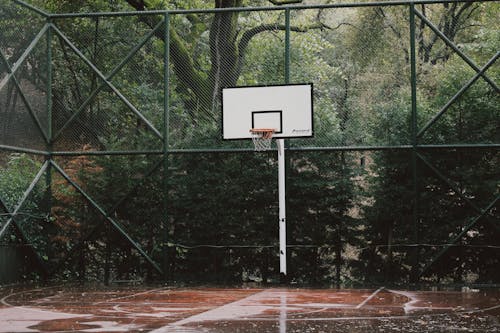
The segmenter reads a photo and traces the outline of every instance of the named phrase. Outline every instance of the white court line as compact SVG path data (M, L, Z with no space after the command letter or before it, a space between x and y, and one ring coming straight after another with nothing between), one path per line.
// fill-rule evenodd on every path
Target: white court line
M396 294L402 295L408 298L410 300L404 304L403 307L405 314L407 314L413 311L424 309L425 310L429 310L427 309L429 308L425 307L424 308L415 306L415 304L419 302L420 300L416 297L415 293L410 292L406 291L392 290L387 290L390 292Z
M420 301L420 300L415 293L404 291L392 290L388 290L389 292L402 295L410 299L409 301L405 303L403 307L406 314L418 310L422 311L431 310L451 310L457 313L465 313L470 314L474 313L485 312L493 310L500 308L500 305L497 305L490 307L482 309L465 310L455 311L460 308L451 306L447 307L419 307L414 305Z
M82 317L86 317L87 315L80 314L66 313L48 310L45 310L30 306L16 306L8 302L8 298L17 295L59 287L60 286L52 286L48 287L30 289L8 294L0 299L0 303L6 306L6 308L0 308L0 333L27 332L40 332L37 330L28 328L35 325L37 325L44 321Z
M31 306L25 305L21 305L17 306L12 304L7 301L7 299L13 296L20 295L27 293L41 291L48 289L58 288L62 286L63 285L59 285L55 286L50 286L38 288L35 288L12 293L9 294L0 299L0 303L10 308L17 309L24 309L35 312L43 313L48 312L52 312L49 310L39 309L34 306L39 306L37 305ZM44 297L37 299L39 300L44 298L46 297ZM55 296L56 295L52 295L51 297Z
M366 299L361 303L359 304L354 308L359 309L362 307L372 299L381 291L384 289L385 289L385 287L381 287L374 292Z
M488 308L482 309L471 310L465 311L461 311L461 312L469 314L484 312L485 312L497 309L498 308L500 308L500 305L496 305Z
M151 333L165 333L172 332L173 329L189 323L212 320L220 320L229 319L233 320L242 317L246 320L249 316L253 316L261 313L269 307L260 305L253 306L248 304L247 302L254 300L262 299L264 295L269 294L270 290L264 290L251 295L244 298L207 311L185 318L173 323L171 323L158 329L151 331Z
M169 290L171 289L167 287L163 287L163 288L152 289L137 293L130 295L122 296L106 300L94 303L95 305L100 304L114 302L114 301L128 298L135 297L141 295L148 294L154 292L165 290Z
M451 307L433 307L423 306L425 307L420 306L420 307L415 305L421 301L417 296L415 293L407 291L393 290L387 290L390 292L396 294L402 295L408 298L410 300L404 304L403 307L405 314L408 314L415 311L441 310L453 310L456 308L449 306Z

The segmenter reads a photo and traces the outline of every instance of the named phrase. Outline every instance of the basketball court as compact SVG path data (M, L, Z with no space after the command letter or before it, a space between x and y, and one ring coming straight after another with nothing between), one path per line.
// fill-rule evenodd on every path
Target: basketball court
M0 34L0 132L0 174L9 174L0 184L0 240L10 264L0 264L9 282L42 275L31 263L38 263L50 279L140 279L111 284L0 285L0 333L37 332L321 333L336 332L500 332L500 289L498 281L498 172L494 167L499 147L495 124L497 85L490 70L498 58L494 10L481 1L434 0L309 4L277 8L235 8L217 4L214 9L149 10L146 1L123 12L84 13L91 5L66 14L67 6L57 5L53 14L20 0L10 0L0 5L5 33ZM338 285L343 281L384 281L401 285L404 281L492 283L488 286L414 289L379 286L361 289L305 288L287 282L331 283L335 274ZM175 274L175 281L278 281L282 284L227 286L146 285L140 276L158 280ZM357 262L351 279L341 277L350 260ZM453 28L442 31L442 22L453 22ZM233 155L220 165L222 152ZM369 278L381 266L377 280ZM111 1L108 9L122 9ZM242 278L255 273L259 279ZM26 260L25 247L33 258Z
M387 288L348 290L339 289L257 288L178 288L166 286L162 287L100 287L55 285L43 287L1 287L0 292L1 299L0 312L0 332L230 332L460 332L498 332L500 328L500 289L468 289L461 291L406 291Z

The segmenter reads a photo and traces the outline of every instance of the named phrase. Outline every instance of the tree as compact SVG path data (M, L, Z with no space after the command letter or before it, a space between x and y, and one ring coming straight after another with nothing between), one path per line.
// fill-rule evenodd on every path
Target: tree
M411 145L411 112L409 6L377 7L291 10L290 82L314 82L315 137L309 141L289 141L292 147L345 147L339 152L296 151L289 155L289 231L294 278L300 282L362 281L367 275L375 280L407 281L414 262L409 249L415 249L414 216L420 227L420 242L439 243L463 231L472 200L482 209L496 190L497 153L492 149L483 152L451 151L418 151L457 185L454 190L423 162L417 162L418 178L416 193L409 151L358 149L358 146ZM84 183L84 189L157 260L168 246L170 269L174 277L234 281L253 274L267 281L276 271L274 248L277 244L274 158L265 154L168 154L168 170L162 170L162 139L106 86L56 140L53 150L82 150L86 144L103 151L155 149L154 154L79 158L56 157L57 162L68 170L74 180ZM285 82L284 39L284 11L236 12L230 7L256 3L243 0L217 1L184 0L72 1L32 1L56 12L134 10L136 15L54 19L54 24L105 76L156 26L155 33L109 81L158 129L163 127L164 80L164 16L140 13L148 9L219 8L221 12L170 14L169 148L249 147L249 143L220 143L218 94L224 86L281 83ZM417 18L418 85L417 96L419 129L474 73ZM497 143L498 94L480 78L422 137L420 143ZM417 9L443 30L444 34L483 65L498 51L497 14L484 4L464 3L417 5ZM103 81L56 33L52 35L54 126L56 131ZM453 275L458 279L468 272L481 275L479 281L490 281L498 274L488 266L498 262L488 248L482 248L479 259L471 255L480 244L496 244L491 223L478 223L460 241L460 252L451 248L442 259L454 260L429 273L433 278ZM104 264L107 277L129 278L142 273L126 266L128 261L140 261L128 244L105 228L83 245L93 248L86 255L95 254L95 260L86 267L98 277ZM57 223L102 222L102 217L83 206L82 196L57 192L58 180L53 181L56 206L52 209ZM24 67L25 78L44 86L45 46L42 41ZM0 29L1 39L11 41L16 54L22 54L23 42L10 30ZM12 84L5 100L7 116L15 103ZM439 248L420 246L419 253L431 257ZM84 162L78 173L72 169L72 162ZM495 79L499 73L492 65L487 74ZM419 202L416 217L412 204L417 194ZM0 70L6 71L5 62L0 61ZM0 24L16 23L11 19Z
M193 30L190 36L180 36L175 28L170 29L170 40L171 58L174 70L179 80L178 92L189 97L185 102L187 107L192 110L198 108L209 111L214 116L215 108L218 104L220 91L224 87L235 86L241 74L248 47L252 38L264 32L284 30L286 25L277 22L267 23L258 23L254 26L246 27L242 26L239 19L241 14L239 11L223 11L214 13L212 19L205 29L196 29L201 25L208 24L200 15L190 14L185 16ZM208 69L203 67L197 59L193 59L187 45L202 39L207 30L209 34L208 43L210 57ZM244 0L232 0L228 1L214 0L214 8L221 9L227 9L235 7L240 7L244 4ZM147 10L152 8L146 0L128 0L129 5L139 11ZM292 31L300 31L304 32L313 29L325 28L325 25L318 21L302 27L292 27ZM152 27L154 24L150 18L144 18L145 23ZM158 32L157 36L164 41L163 32Z
M396 276L407 280L411 269L418 270L428 264L450 239L459 234L470 222L474 215L473 205L484 206L496 191L492 188L490 163L498 158L491 150L477 151L457 149L432 151L420 149L419 153L431 164L417 160L417 192L412 189L413 185L410 154L384 151L373 155L372 175L369 190L374 202L365 207L367 222L367 240L373 245L363 251L361 255L369 264L365 267L371 277L379 281ZM472 75L471 68L450 49L444 46L437 35L422 21L417 21L417 51L421 61L417 65L418 80L417 93L418 128L422 128L462 87ZM498 103L498 94L492 86L480 79L452 104L444 115L419 139L419 143L438 144L493 142L498 141L498 136L493 128L497 125L498 111L494 104ZM456 43L472 57L486 62L496 51L483 52L491 49L491 43L496 43L495 38L483 39L489 27L496 25L491 21L491 12L485 9L482 4L473 3L461 4L434 5L431 10L423 5L421 9L424 16L432 17L431 21L437 21L447 38ZM451 247L433 264L424 277L438 280L451 277L455 282L461 282L472 273L487 279L492 275L492 266L487 267L479 262L495 263L488 251L475 246L482 244L491 244L491 235L497 232L488 221L492 216L483 219ZM388 128L390 142L403 138L410 144L410 94L407 84L402 80L385 92L384 85L377 85L373 110L383 115L374 122L374 128ZM394 36L403 46L405 35L401 31L404 18L396 19L398 13L388 9L376 9L384 17L383 22L388 28L386 37ZM412 253L415 242L428 244L417 248L421 261L417 264ZM498 76L494 70L487 72L490 77ZM412 213L412 202L416 202L417 211ZM481 42L471 39L473 35L481 37ZM386 98L390 103L378 103ZM478 273L481 268L485 274ZM415 220L418 225L415 231Z

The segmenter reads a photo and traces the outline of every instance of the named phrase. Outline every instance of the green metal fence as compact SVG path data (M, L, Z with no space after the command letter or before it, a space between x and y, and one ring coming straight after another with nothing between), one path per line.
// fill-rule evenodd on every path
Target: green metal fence
M221 140L220 90L225 86L314 82L315 138L287 141L287 179L289 268L291 279L300 283L389 283L418 282L499 283L499 175L500 117L498 87L499 26L497 1L401 1L278 7L140 11L81 13L50 13L21 1L13 0L0 4L0 238L3 245L28 247L38 275L70 278L115 280L147 278L233 282L244 280L272 281L277 276L277 189L275 152L254 153L250 142Z

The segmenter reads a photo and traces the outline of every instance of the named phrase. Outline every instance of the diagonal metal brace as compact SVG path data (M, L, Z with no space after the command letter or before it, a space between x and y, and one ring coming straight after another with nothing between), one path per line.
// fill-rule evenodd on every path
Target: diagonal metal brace
M416 154L429 168L447 185L463 200L479 214L483 214L483 210L479 207L462 193L453 182L448 179L421 154L416 151ZM500 225L491 221L490 218L486 220L497 230L499 230Z
M494 64L500 55L500 52L497 52L495 56L494 55L482 69L478 72L450 99L432 119L425 125L420 130L417 134L417 137L421 137L449 108L469 87L473 85L476 80L486 72L488 68Z
M6 213L10 213L5 203L1 197L0 198L0 208Z
M49 141L48 137L43 128L39 119L34 112L32 106L28 101L21 87L19 82L14 74L10 65L7 59L0 49L0 59L5 65L9 74L12 74L12 80L18 91L24 104L26 105L29 114L35 123L40 133L43 137L46 143L50 142Z
M423 156L417 152L416 154L429 168L470 206L479 214L471 219L469 223L464 227L460 233L447 243L448 245L445 247L432 258L430 262L426 264L422 270L418 273L418 278L421 278L432 265L441 257L473 227L481 218L485 217L490 224L497 230L499 229L499 224L492 221L488 218L488 214L491 209L495 206L496 202L500 199L500 195L495 198L486 208L482 209L477 206L469 199L459 191L455 185L450 181L438 170Z
M17 214L31 193L43 174L46 170L48 166L48 161L46 161L38 172L28 188L26 190L18 203L11 214L12 214L11 219L10 217L0 230L0 240L2 239L5 234L5 232L10 224L14 221L14 218Z
M431 259L431 261L425 265L423 269L418 273L418 278L421 278L433 264L435 264L437 260L441 257L454 245L484 216L495 206L497 202L500 198L500 194L477 216L471 219L470 223L464 227L462 231L448 243L446 247L445 247Z
M39 254L33 246L30 241L28 237L19 224L14 220L19 211L47 168L48 164L47 161L41 168L26 191L24 193L21 199L15 208L13 212L10 212L7 206L4 201L0 197L0 207L7 213L11 216L7 221L2 228L0 232L0 240L2 239L11 223L13 225L17 233L25 244L29 247L39 266L42 270L45 275L47 275L48 271L46 264L42 259Z
M80 106L77 110L58 131L53 137L52 141L55 141L69 125L91 102L106 85L118 96L133 113L143 121L146 125L158 138L163 139L162 135L146 117L129 102L126 98L110 81L112 77L118 73L118 72L136 53L156 32L164 23L162 21L155 26L130 52L106 77L90 60L88 60L85 56L55 25L50 25L54 30L75 53L96 73L103 82L96 88Z
M42 10L41 9L29 4L24 1L18 0L13 0L13 2L32 11L33 11L40 15L44 17L49 17L50 15L50 14Z
M429 20L421 13L415 9L415 14L435 33L451 48L471 67L477 72L480 73L480 68L466 55L460 50L454 42L453 42L442 32ZM498 94L499 88L496 83L483 73L481 75L493 88Z
M10 79L21 66L36 46L40 40L45 34L49 28L50 24L45 24L39 32L35 37L27 48L19 58L10 69L9 74L4 77L2 81L0 81L0 90L4 89L3 88L7 83Z
M118 208L132 193L136 191L143 182L145 180L162 165L164 159L159 159L153 166L136 185L131 188L127 193L122 196L122 198L117 201L109 211L114 213ZM81 249L85 242L93 237L96 233L100 231L103 225L100 224L93 226L93 227L84 237L80 239L78 243L73 246L63 260L64 261L68 261L72 254Z
M79 185L75 183L55 161L51 160L50 163L63 177L68 183L72 186L103 216L106 220L109 223L144 257L151 265L155 269L161 274L163 274L161 269L149 256L142 248L138 243L134 241L128 233L124 230L120 224L110 217L108 213L95 202Z

